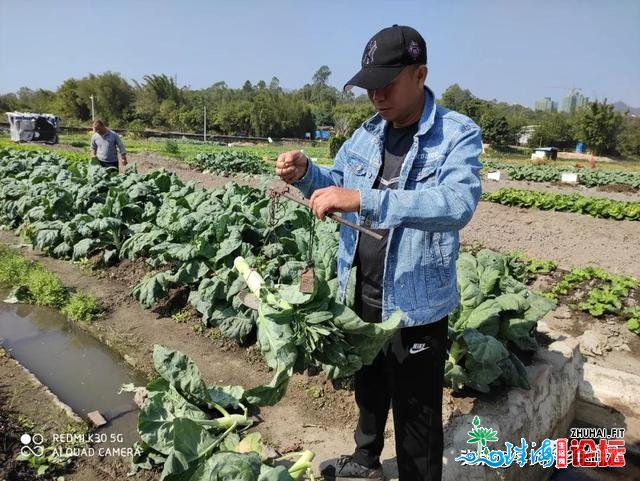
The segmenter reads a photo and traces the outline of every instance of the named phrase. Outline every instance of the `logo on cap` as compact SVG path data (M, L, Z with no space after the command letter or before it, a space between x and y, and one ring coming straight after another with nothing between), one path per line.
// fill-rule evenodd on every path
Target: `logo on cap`
M414 61L417 60L417 59L420 54L421 50L417 42L413 40L412 40L409 45L407 49L409 54Z
M362 63L362 65L367 65L374 62L374 53L377 49L377 45L376 40L372 40L368 45L363 56Z

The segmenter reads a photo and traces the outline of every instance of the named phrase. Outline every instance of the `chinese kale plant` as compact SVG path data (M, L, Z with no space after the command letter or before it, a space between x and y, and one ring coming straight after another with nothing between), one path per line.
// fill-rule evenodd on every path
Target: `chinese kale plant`
M207 386L202 379L199 370L190 358L180 352L156 344L153 354L154 367L159 376L143 389L128 385L123 386L123 391L140 391L144 394L138 418L138 429L142 442L137 444L137 454L132 461L134 470L162 467L160 481L295 481L303 479L309 469L314 453L308 450L286 458L297 457L297 461L289 468L269 455L259 433L248 431L254 421L248 414L249 403L244 390L241 386Z
M387 320L379 324L367 323L360 318L346 305L336 300L337 278L327 279L322 265L316 265L313 293L301 293L298 284L266 285L259 273L251 269L243 257L239 257L233 262L252 294L259 299L257 322L258 345L268 365L275 371L270 384L249 390L247 396L254 403L260 405L272 405L279 401L285 393L291 375L295 372L301 372L309 366L320 366L330 380L352 375L363 365L372 363L385 342L391 337L399 325L401 313L397 312ZM347 297L352 297L353 285L351 285Z
M530 388L526 371L518 353L534 351L538 346L532 333L538 320L555 307L553 302L542 296L530 292L524 284L510 274L508 257L483 248L475 256L464 252L460 253L457 262L458 287L460 292L460 305L449 318L449 335L451 345L445 367L445 380L454 390L467 386L482 392L488 392L492 386L503 385Z

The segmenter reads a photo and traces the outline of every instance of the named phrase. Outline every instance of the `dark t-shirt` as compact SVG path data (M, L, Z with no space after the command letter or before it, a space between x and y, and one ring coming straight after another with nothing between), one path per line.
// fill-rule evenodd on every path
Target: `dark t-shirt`
M388 234L388 229L379 229L375 231L383 236L383 240L377 240L365 234L360 235L355 261L357 268L356 312L365 320L371 322L378 321L382 306L384 264ZM391 125L386 129L384 144L385 149L379 173L372 188L381 190L396 189L403 161L413 142L413 138L418 128L417 123L407 127L395 128Z

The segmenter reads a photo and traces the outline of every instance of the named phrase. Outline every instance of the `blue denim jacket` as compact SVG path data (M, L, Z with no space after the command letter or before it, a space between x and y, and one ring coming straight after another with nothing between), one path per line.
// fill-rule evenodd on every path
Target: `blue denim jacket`
M403 312L402 327L409 327L438 321L456 308L458 301L455 263L459 246L459 230L470 221L481 195L480 169L481 135L479 127L469 118L435 104L433 93L425 87L425 102L417 133L402 166L397 190L379 190L371 188L380 168L384 146L383 139L386 122L377 114L365 122L343 145L336 157L332 169L320 167L310 162L305 176L294 184L308 198L315 189L334 185L359 191L361 196L360 213L343 213L344 218L366 227L390 229L385 258L383 294L383 320L398 309ZM344 300L347 283L357 247L359 232L341 224L340 231L340 245L337 263L340 299Z

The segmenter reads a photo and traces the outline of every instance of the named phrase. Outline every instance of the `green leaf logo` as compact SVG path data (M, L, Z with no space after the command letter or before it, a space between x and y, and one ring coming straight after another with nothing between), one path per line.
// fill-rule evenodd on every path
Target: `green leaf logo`
M470 438L466 443L477 443L477 452L478 456L487 455L490 451L486 445L489 441L495 442L499 440L497 436L498 432L490 428L485 428L480 426L480 418L476 415L472 422L474 428L468 432Z

